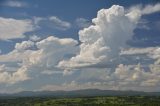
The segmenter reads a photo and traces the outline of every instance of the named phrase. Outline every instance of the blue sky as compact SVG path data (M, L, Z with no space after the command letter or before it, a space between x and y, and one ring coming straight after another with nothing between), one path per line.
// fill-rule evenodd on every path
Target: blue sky
M8 92L10 91L17 92L25 90L69 90L93 88L104 89L127 90L159 91L160 73L160 35L160 5L158 0L132 0L128 1L120 0L54 0L1 0L0 3L0 88L0 92Z
M63 31L54 29L51 25L43 25L45 24L43 23L48 24L47 22L42 23L41 26L42 27L39 31L38 29L30 32L26 32L26 36L35 35L33 34L40 36L45 37L48 35L54 35L61 38L64 37L70 37L78 40L78 31L83 28L82 27L78 27L75 24L76 19L81 18L88 20L86 21L91 23L91 20L97 15L97 11L103 8L108 8L114 4L116 4L124 6L127 8L133 5L143 4L141 5L149 4L153 4L157 3L157 0L153 0L153 1L148 0L142 1L144 0L138 1L134 0L136 1L131 0L130 2L126 2L123 0L113 0L115 1L109 0L104 0L98 1L98 0L78 1L72 0L68 1L64 1L62 0L58 1L46 0L48 1L40 0L31 0L25 1L27 0L21 0L21 5L23 5L19 7L15 6L7 6L7 3L11 2L8 0L2 0L1 3L1 11L0 9L1 16L8 18L21 19L29 19L33 20L34 17L39 17L46 18L48 17L55 16L72 24L72 28L70 28L67 30ZM14 43L22 41L22 39L14 39L13 38L12 43L4 42L6 41L1 41L1 48L4 53L9 52L9 50L14 48ZM140 36L144 37L143 36L148 37L150 33L155 35L152 39L156 38L157 40L157 35L159 32L159 30L145 31L139 30L139 28L136 32L135 37ZM144 19L153 20L149 23L146 23L153 27L156 26L151 24L154 24L160 18L159 13L155 13L155 14L148 16L144 16ZM153 41L150 41L149 45L154 45ZM10 49L3 48L6 47ZM142 44L142 46L146 46L144 45ZM134 44L133 44L133 45L137 46Z

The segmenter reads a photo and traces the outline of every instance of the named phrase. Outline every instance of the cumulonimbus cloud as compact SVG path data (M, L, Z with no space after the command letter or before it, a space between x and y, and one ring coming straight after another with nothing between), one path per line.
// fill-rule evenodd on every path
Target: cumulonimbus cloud
M150 14L155 12L160 11L160 4L155 4L157 5L148 5L143 8L140 8L136 6L125 10L124 7L117 5L113 5L111 8L107 9L102 9L97 13L97 17L92 20L92 21L94 25L89 26L89 27L79 31L79 39L82 43L80 46L80 51L78 55L76 56L67 61L65 60L60 62L58 66L62 68L71 69L85 67L92 66L98 64L110 62L118 57L122 48L127 48L128 45L125 43L134 36L133 32L136 28L139 21L142 15ZM149 10L151 11L146 11Z

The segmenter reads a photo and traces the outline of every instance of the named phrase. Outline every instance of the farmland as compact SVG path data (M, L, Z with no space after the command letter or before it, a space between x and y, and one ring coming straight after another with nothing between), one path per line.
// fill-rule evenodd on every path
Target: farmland
M79 97L73 98L63 98L45 97L11 97L1 98L0 101L0 106L160 106L160 97L158 96L108 96L104 97L83 97L77 98Z

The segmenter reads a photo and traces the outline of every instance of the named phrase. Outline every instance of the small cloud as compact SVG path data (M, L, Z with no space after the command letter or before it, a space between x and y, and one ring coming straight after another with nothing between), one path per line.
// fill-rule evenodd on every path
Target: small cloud
M160 10L160 3L159 3L155 5L148 5L144 7L141 11L142 11L142 14L151 14L157 12L159 12Z
M34 46L34 42L30 41L24 41L20 43L16 43L15 48L16 50L21 51L25 50Z
M77 18L76 21L77 26L80 28L85 28L89 27L92 23L88 20L84 18Z
M138 16L139 14L139 16L152 14L160 11L160 3L158 3L154 5L147 5L143 7L142 5L138 5L134 6L129 9L130 13L128 15L129 17L134 19L134 17Z
M60 71L46 70L45 70L40 73L42 74L49 75L58 74L62 74L62 72Z
M56 29L65 30L69 29L71 26L71 24L69 22L65 21L62 20L55 16L51 16L50 18L49 16L49 20L54 24L54 26Z
M38 23L47 19L40 17L39 17L34 16L33 19L33 21L35 25L40 24Z
M37 28L41 28L42 26L42 28L47 27L48 28L55 29L63 31L68 30L70 28L71 28L72 25L70 24L72 23L62 20L56 16L53 16L49 17L45 18L47 17L33 17L33 21L35 25Z
M73 73L73 71L65 70L63 72L63 76L70 75L74 74Z
M41 39L41 38L35 35L31 36L28 38L32 41L37 41Z
M8 18L0 17L0 33L1 31L0 35L0 39L3 40L7 40L19 38L23 38L24 37L26 32L29 32L34 30L34 27L31 20L27 19L20 20L12 18Z
M150 26L149 28L148 24L149 23L148 20L144 19L140 19L140 21L138 23L137 28L140 29L150 30Z
M20 1L13 0L11 1L12 0L5 2L3 5L10 7L17 7L18 8L23 7L27 7L29 5L27 3Z

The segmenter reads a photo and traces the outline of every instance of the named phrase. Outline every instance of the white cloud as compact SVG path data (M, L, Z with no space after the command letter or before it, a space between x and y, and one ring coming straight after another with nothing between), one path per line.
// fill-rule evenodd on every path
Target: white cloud
M145 19L141 19L138 24L137 27L137 28L141 29L150 30L151 29L148 25L149 21Z
M149 47L145 48L131 48L123 50L121 50L120 55L132 55L145 54L149 54L154 53L152 52L158 48L156 47Z
M121 51L120 55L125 55L123 56L127 55L131 55L129 56L136 55L143 55L141 54L146 55L150 58L155 60L155 65L154 63L155 67L157 67L155 66L160 64L160 47L148 47L146 48L132 48L126 49Z
M150 66L149 68L150 70L149 71L145 71L140 64L135 66L130 65L126 66L128 65L122 65L122 64L118 66L115 71L112 75L112 78L114 75L114 78L117 82L117 86L120 86L122 89L124 85L127 89L131 89L136 90L136 88L146 89L148 91L152 91L153 89L158 90L160 78L159 76L160 72L159 70L151 68ZM152 88L152 89L150 88L151 86Z
M156 68L158 64L159 67L160 63L160 47L157 48L151 52L149 54L150 57L157 60L155 62L155 66Z
M22 7L27 7L29 5L27 3L20 1L13 0L9 0L9 1L3 3L3 5L11 7L19 7L17 8Z
M153 5L148 5L140 11L142 11L142 14L151 14L157 12L159 12L160 10L160 4L157 4Z
M52 68L50 67L56 67L56 66L60 60L62 60L66 54L74 53L76 48L76 46L78 43L77 41L70 38L67 38L61 39L51 36L47 38L36 43L37 48L41 51L40 56L36 55L38 56L35 56L40 58L40 60L38 60L38 63L38 64L43 65L44 65L44 67ZM31 62L36 63L34 60L34 57L31 56L30 59L33 60L33 61Z
M49 19L53 24L56 29L62 30L66 30L70 28L71 26L71 24L69 22L65 21L62 20L55 16L51 16L50 18L49 16Z
M70 83L65 83L61 85L48 85L44 86L39 90L69 90L88 89L94 89L94 88L98 89L102 89L107 90L105 89L112 90L125 90L144 91L159 91L159 83L160 79L159 74L160 76L160 72L159 70L160 66L156 67L154 66L156 65L151 65L150 64L149 69L147 72L145 69L141 64L135 65L126 65L120 64L114 69L116 70L112 72L112 70L106 69L97 68L99 69L92 68L90 69L84 69L79 77ZM83 84L82 82L83 80Z
M125 47L126 45L126 41L130 39L132 39L131 38L133 34L133 30L135 29L136 25L135 18L134 20L127 16L123 7L121 6L115 5L108 9L100 9L102 10L98 11L97 18L93 19L92 22L96 25L91 25L91 26L80 31L79 32L79 38L82 43L80 46L80 53L76 56L71 58L69 62L65 61L60 62L59 67L65 67L72 68L81 67L85 67L91 65L97 64L101 62L111 61L109 60L116 57L117 57L119 53L121 47ZM136 17L139 18L139 16Z
M68 75L72 75L73 73L73 71L65 70L64 69L63 74L64 76Z
M26 73L27 69L26 67L22 67L20 68L16 71L12 73L7 71L6 69L5 71L5 66L1 66L0 77L0 83L2 83L7 84L5 83L9 84L13 84L16 83L20 81L24 81L25 80L30 79L27 75Z
M119 59L119 55L122 48L126 48L130 47L125 43L130 39L131 39L134 34L133 31L137 28L137 24L138 24L140 20L142 15L149 14L159 11L158 6L159 8L159 4L155 4L157 5L148 5L143 8L141 8L137 6L132 7L129 11L124 9L124 7L116 5L113 5L111 8L107 9L102 9L97 13L97 17L92 20L93 24L95 24L89 27L79 31L79 39L82 43L80 46L80 51L78 55L74 57L67 61L65 60L60 62L58 66L65 69L70 69L70 70L78 68L91 66L110 63L113 60ZM154 11L152 11L147 13L145 11L149 8Z
M156 90L156 92L159 88L159 83L160 79L159 74L159 65L160 61L159 56L159 51L158 47L142 48L132 48L128 50L127 50L129 47L126 43L127 40L131 39L132 35L133 37L133 32L140 20L142 15L146 14L150 14L158 11L158 9L154 11L146 13L143 11L147 9L146 8L150 7L150 9L154 9L157 5L153 6L147 6L141 9L137 8L126 13L126 12L123 7L115 5L108 9L103 9L99 11L96 18L92 20L95 25L91 25L90 27L84 29L79 32L80 37L80 41L83 43L80 46L80 51L78 55L74 57L67 61L65 60L61 61L58 66L67 70L81 69L85 71L87 68L91 68L93 70L92 68L95 68L95 70L99 70L99 67L103 66L107 67L107 63L111 63L113 59L117 59L117 61L120 62L118 59L122 59L126 57L123 57L119 58L120 56L125 55L142 55L142 54L147 56L147 58L156 59L155 63L151 64L147 66L138 64L139 65L133 65L130 61L129 65L125 65L121 64L115 68L115 72L114 73L114 68L112 66L111 72L104 74L103 70L101 73L101 76L97 75L91 76L91 78L102 80L100 83L103 84L103 81L107 82L107 85L105 82L105 86L113 88L114 86L116 89L123 90L129 89L132 90L138 90L136 89L148 91ZM88 78L89 74L84 73L87 75L82 75L83 77L82 79ZM106 77L102 76L105 75ZM91 70L90 73L92 73Z
M16 43L15 48L17 50L22 51L30 48L34 46L34 42L30 41L24 41L20 43Z
M39 41L41 38L39 36L33 35L29 37L31 41Z
M152 12L145 13L147 6L143 8L135 7L134 12L131 8L128 12L121 6L115 5L108 9L102 9L97 13L97 17L92 20L93 24L87 28L85 28L79 32L79 39L81 43L78 45L78 41L71 38L59 38L52 36L42 40L37 41L37 37L29 38L33 41L25 41L16 44L14 50L7 54L0 55L0 83L14 84L14 83L34 78L36 75L41 74L50 75L56 73L61 73L63 77L67 77L64 75L72 75L73 70L79 70L83 71L75 80L70 83L65 83L61 85L48 85L44 86L39 90L70 90L91 88L110 89L117 89L124 90L128 89L135 90L142 90L151 91L159 89L160 73L159 68L160 70L160 51L159 47L141 48L130 48L126 43L126 41L132 38L134 29L136 28L142 15L153 13L159 10L154 8ZM124 65L121 60L125 59L124 55L130 56L135 55L145 55L149 58L151 58L155 63L146 66L142 64L134 65L138 63L131 63L132 61ZM53 17L49 20L53 22L62 27L69 28L70 25L56 17ZM23 35L26 30L26 29L20 32L12 33L7 35ZM107 64L112 64L115 66L111 68L107 68ZM90 82L79 83L75 81L81 81L86 80ZM7 70L15 67L14 73ZM8 37L2 39L12 39L13 37ZM154 6L149 6L151 9L156 7ZM9 66L14 63L17 66ZM39 19L36 24L43 20ZM31 49L34 45L36 49ZM115 61L118 63L114 64L114 62Z
M39 22L45 20L45 18L39 17L34 16L33 18L34 22L33 20L34 24L36 24L36 26Z
M48 73L48 70L50 71L49 73L56 73L57 71L61 71L61 75L63 73L62 70L58 69L57 66L58 62L64 59L66 54L72 54L77 53L74 51L77 51L77 47L75 46L79 43L77 41L70 38L66 38L60 39L56 37L52 36L35 43L31 41L24 41L15 45L15 49L9 53L8 54L0 55L0 62L5 64L6 62L5 70L1 71L0 72L0 76L1 80L0 83L8 83L10 84L30 79L32 77L28 74L31 73L44 74ZM9 69L13 68L14 67L15 67L15 69L13 73L8 72L6 69ZM32 47L35 46L37 47L37 50L31 50L31 46ZM16 64L16 66L8 66L7 64L12 64L12 63ZM4 66L2 66L1 65L0 70L4 69Z
M129 12L128 16L133 19L139 15L139 16L144 15L153 14L151 13L159 12L160 10L160 4L158 3L159 4L151 5L147 5L143 7L141 6L143 5L137 5L130 8L129 7L130 14Z
M77 18L76 21L77 26L81 28L85 28L89 27L92 23L88 20L84 18Z
M0 55L0 62L16 62L21 61L26 57L27 59L28 55L29 54L33 51L29 50L25 50L21 52L15 49L14 50L6 54L4 54Z
M72 25L71 24L70 22L66 21L63 20L56 16L52 16L48 17L33 17L33 21L36 27L39 28L47 27L48 28L55 29L63 31L70 29Z
M5 65L3 64L4 65L0 65L0 72L4 71L5 69Z
M29 32L34 30L31 20L19 20L11 18L6 18L0 17L0 39L3 40L13 39L18 38L22 38L24 37L26 32Z
M155 83L157 86L157 84L159 80L152 79L144 81L139 83L135 81L136 82L128 81L118 81L118 78L117 81L111 80L113 81L100 81L94 82L90 81L90 82L81 83L74 81L69 82L71 83L64 83L61 85L56 85L52 84L54 85L48 84L49 85L44 85L39 89L37 90L40 91L53 91L60 90L69 91L73 90L88 89L93 89L110 90L128 90L141 91L145 91L143 90L151 92L152 91L159 91L159 89L160 87L156 86L155 87Z

